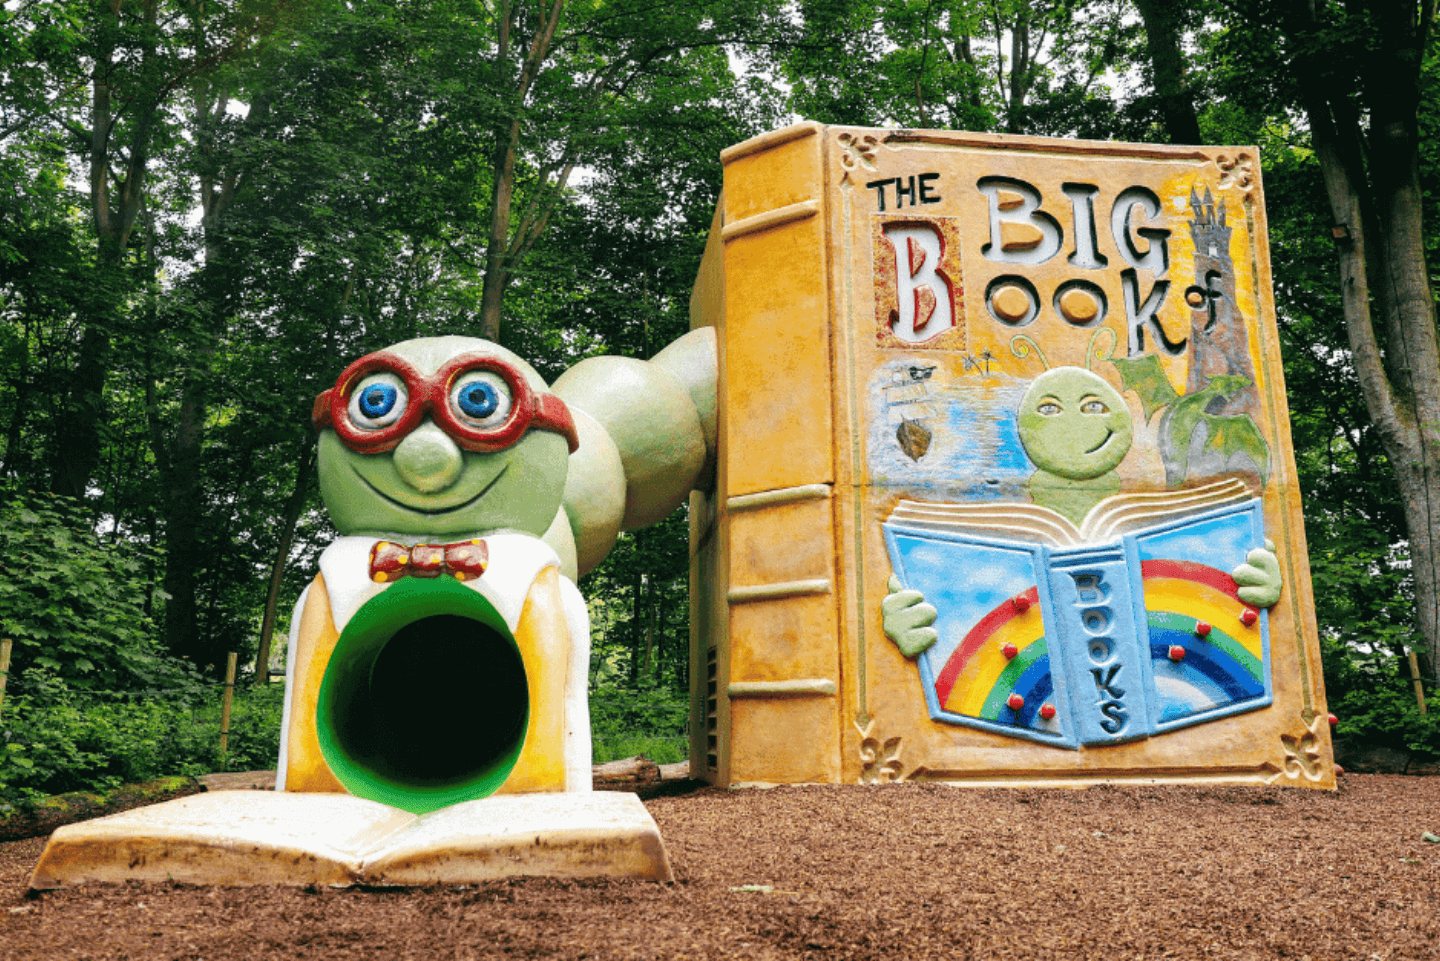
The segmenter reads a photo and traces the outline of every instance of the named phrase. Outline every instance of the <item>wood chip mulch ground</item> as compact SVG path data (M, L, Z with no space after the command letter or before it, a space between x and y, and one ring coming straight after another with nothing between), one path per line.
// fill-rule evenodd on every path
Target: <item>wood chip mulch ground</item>
M43 840L0 844L0 959L261 959L636 958L1091 959L1440 959L1440 844L1422 840L1426 831L1440 835L1440 778L1348 774L1337 794L1275 788L1125 786L1074 790L971 790L919 784L879 787L825 786L733 791L710 789L647 801L666 838L678 878L675 884L527 879L436 889L212 889L163 884L87 887L26 897L26 880Z

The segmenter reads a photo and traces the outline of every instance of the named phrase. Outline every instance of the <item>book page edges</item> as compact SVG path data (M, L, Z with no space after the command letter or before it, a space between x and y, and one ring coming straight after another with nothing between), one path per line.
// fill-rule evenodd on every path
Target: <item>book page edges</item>
M614 793L507 795L465 802L420 817L376 802L344 795L225 791L187 797L61 828L51 837L31 878L30 888L40 890L85 883L118 883L129 880L229 885L386 883L391 884L464 883L514 875L636 877L669 882L674 876L657 825L635 795Z
M378 803L346 795L281 793L254 791L221 791L183 798L59 828L51 837L32 876L30 887L42 889L95 881L162 880L217 884L344 884L359 881L364 854L405 831L416 816Z
M984 536L998 537L1008 535L1027 540L1037 540L1057 546L1071 546L1080 540L1080 531L1063 515L1042 506L1016 503L985 505L975 504L943 505L901 500L887 519L887 523L917 528L937 530L965 530Z
M1038 505L1019 503L985 504L935 504L901 499L885 522L911 528L941 531L954 530L1000 539L1008 538L1041 542L1060 548L1104 543L1125 532L1169 518L1178 518L1245 500L1253 495L1245 483L1236 477L1196 488L1175 491L1119 493L1100 501L1088 514L1079 528L1057 511Z
M1087 542L1102 542L1143 523L1148 526L1160 518L1189 516L1203 510L1241 501L1251 496L1247 485L1237 477L1195 488L1173 491L1123 493L1104 499L1090 511L1080 529L1082 537Z
M413 884L451 883L517 875L641 877L659 881L673 881L673 873L656 823L634 794L599 792L592 794L501 795L460 804L425 814L369 855L361 866L361 876L370 883Z

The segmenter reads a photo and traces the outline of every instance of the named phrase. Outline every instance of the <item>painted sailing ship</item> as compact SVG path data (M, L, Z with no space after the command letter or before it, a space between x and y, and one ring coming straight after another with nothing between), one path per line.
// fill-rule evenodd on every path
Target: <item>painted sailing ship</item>
M927 384L936 369L934 365L928 367L913 365L892 372L891 384L885 387L885 397L888 416L893 423L898 416L895 436L900 449L913 461L918 461L928 453L933 437L933 428L928 424L936 415Z

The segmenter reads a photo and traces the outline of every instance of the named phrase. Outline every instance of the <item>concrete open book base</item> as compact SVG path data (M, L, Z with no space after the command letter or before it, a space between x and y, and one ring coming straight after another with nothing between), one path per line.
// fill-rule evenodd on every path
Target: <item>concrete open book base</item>
M64 827L54 832L30 880L32 891L93 882L156 881L235 885L275 884L406 885L470 883L510 876L617 877L670 881L674 876L657 826L636 795L620 793L560 793L493 796L418 815L350 795L222 791L183 798Z

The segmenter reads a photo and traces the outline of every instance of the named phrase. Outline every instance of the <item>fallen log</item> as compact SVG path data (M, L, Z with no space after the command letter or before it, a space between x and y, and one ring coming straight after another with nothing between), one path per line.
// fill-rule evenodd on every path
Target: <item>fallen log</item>
M148 782L126 785L104 792L76 792L48 797L32 803L16 803L0 817L0 842L45 836L61 826L201 792L203 788L197 779L190 777L167 777Z
M596 790L634 790L636 786L656 782L661 779L661 772L658 764L642 755L595 765L593 769L593 785Z

